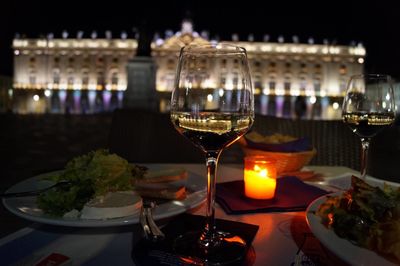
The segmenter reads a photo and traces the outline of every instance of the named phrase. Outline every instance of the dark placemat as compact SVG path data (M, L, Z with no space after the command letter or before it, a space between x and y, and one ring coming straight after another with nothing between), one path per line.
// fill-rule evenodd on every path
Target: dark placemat
M162 229L166 236L165 240L156 243L152 243L144 239L140 240L133 248L132 253L132 259L135 265L188 265L180 257L173 252L173 242L178 236L184 233L203 229L205 224L205 217L196 215L182 214L177 217ZM255 225L232 221L219 219L216 219L216 226L218 231L225 231L230 232L239 236L247 242L247 254L243 261L240 262L239 265L250 265L254 262L255 256L254 250L252 249L251 244L258 230L259 226Z
M312 201L317 198L328 193L327 191L318 188L305 183L296 177L292 176L285 176L277 179L277 185L274 199L268 200L260 200L247 198L244 194L244 181L237 181L221 183L217 183L217 189L216 200L227 214L238 214L262 212L277 212L300 211L304 211Z

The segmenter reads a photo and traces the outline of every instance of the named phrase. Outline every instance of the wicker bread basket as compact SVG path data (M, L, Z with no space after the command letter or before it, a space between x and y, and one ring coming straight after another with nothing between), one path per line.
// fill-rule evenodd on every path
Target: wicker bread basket
M252 155L261 155L271 159L275 161L278 174L281 173L298 171L299 170L310 162L316 153L316 149L314 147L312 150L299 152L273 152L264 150L256 149L251 148L247 147L246 142L242 137L240 143L246 157L247 156Z

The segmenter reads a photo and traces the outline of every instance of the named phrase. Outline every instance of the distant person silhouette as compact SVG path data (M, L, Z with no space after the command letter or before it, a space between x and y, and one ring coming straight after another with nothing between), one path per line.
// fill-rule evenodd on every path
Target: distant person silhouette
M297 119L300 119L304 117L306 113L307 109L306 98L303 96L297 96L297 97L295 101L295 114Z

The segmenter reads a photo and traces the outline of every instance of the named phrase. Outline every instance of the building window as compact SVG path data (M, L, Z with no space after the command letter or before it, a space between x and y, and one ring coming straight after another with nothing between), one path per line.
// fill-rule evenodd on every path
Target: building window
M98 72L97 75L97 84L100 85L104 85L105 82L104 77L104 73L102 72Z
M276 67L276 63L274 62L270 62L269 66L272 70L273 69Z
M224 58L221 62L222 68L226 68L227 62L226 58L225 60Z
M55 84L59 84L60 82L60 72L57 68L57 70L54 70L53 73L53 83Z
M254 78L254 88L256 89L260 89L262 88L261 77L260 75L255 75Z
M31 70L29 74L29 82L31 85L36 84L36 72L33 70Z
M234 59L233 63L233 67L236 68L238 68L239 60L238 59Z
M166 74L164 79L165 81L165 87L166 85L167 90L172 91L174 85L175 79L175 74L173 73L168 73L170 74Z
M36 59L35 57L30 57L29 61L29 65L32 69L33 68L35 67Z
M58 64L60 62L60 58L58 57L54 57L54 63Z
M318 94L320 93L321 87L321 81L318 79L314 81L314 91Z
M233 81L232 81L234 86L236 87L238 84L238 73L233 73Z
M118 83L118 72L113 72L111 78L111 84L113 85L117 85Z
M261 62L257 61L256 62L255 60L254 65L256 68L260 68L261 66Z
M339 82L339 85L340 91L345 91L346 89L347 83L346 85L346 80L345 78L341 78Z
M207 64L207 63L206 59L202 59L200 62L200 68L205 68Z
M85 56L83 60L84 64L89 64L90 62L90 57L89 56Z
M167 69L172 70L175 68L175 60L173 59L168 59L167 62Z
M316 64L315 67L315 71L316 73L320 73L322 68L320 64Z
M226 77L224 76L223 75L220 79L220 86L223 87L225 86L226 82Z
M89 75L87 71L84 71L82 75L82 84L87 86L89 82Z
M274 90L276 86L276 82L275 81L271 81L270 80L269 85L270 90Z
M97 63L96 61L97 65L103 65L104 61L105 60L101 57L98 57L97 59Z
M300 80L300 91L304 93L305 93L305 91L307 84L305 77L301 77Z
M345 65L341 65L339 69L339 73L342 75L346 75L347 73L347 67Z
M69 76L67 82L69 86L74 84L74 76Z
M290 93L291 83L290 81L285 81L284 84L284 89L286 94L289 94Z

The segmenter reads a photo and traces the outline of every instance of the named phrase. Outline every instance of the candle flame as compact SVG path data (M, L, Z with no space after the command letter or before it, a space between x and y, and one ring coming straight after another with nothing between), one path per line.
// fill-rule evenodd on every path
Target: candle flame
M258 164L254 165L254 171L258 173L259 176L265 178L269 178L268 175L268 169L264 168L262 168L258 165L256 165Z

